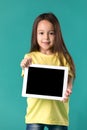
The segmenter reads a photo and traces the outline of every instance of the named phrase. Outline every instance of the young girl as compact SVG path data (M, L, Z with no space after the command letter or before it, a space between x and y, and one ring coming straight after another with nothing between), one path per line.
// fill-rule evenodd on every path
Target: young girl
M31 42L31 49L29 53L24 56L24 58L21 62L22 71L22 75L24 75L24 69L25 67L29 67L30 64L40 64L60 66L68 66L69 70L68 81L67 91L66 89L65 97L63 101L53 100L44 99L36 98L27 98L27 110L25 118L26 128L26 130L42 130L45 128L43 127L48 127L49 130L68 130L69 120L68 113L69 115L69 97L72 92L72 87L73 81L75 77L75 68L74 63L64 43L59 22L55 15L52 13L42 13L44 14L40 14L36 19L33 25L32 35Z

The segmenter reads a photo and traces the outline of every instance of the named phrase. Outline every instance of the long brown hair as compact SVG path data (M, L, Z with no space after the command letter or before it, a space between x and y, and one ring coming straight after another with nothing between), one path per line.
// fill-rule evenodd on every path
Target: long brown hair
M52 13L42 13L44 14L40 14L35 20L33 26L32 32L31 43L31 47L30 52L35 51L39 51L39 46L37 42L37 27L39 22L43 20L46 20L52 23L54 27L55 35L55 40L56 38L53 50L53 52L58 52L58 56L60 60L62 66L63 65L64 65L62 56L64 56L69 65L75 79L75 66L72 58L68 50L67 49L63 39L61 31L60 24L56 16Z

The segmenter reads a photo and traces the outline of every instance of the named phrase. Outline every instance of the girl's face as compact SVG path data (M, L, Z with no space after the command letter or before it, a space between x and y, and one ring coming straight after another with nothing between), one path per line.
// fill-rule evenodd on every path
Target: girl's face
M54 45L55 37L54 27L53 26L51 22L50 24L50 22L46 20L43 20L39 22L37 28L37 42L40 48L40 52L47 54L51 54L52 53L52 49Z

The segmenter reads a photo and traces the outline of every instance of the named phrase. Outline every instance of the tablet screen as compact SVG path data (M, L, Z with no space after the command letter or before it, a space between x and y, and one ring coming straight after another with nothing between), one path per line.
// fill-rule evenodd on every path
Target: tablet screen
M41 98L48 99L59 100L63 99L65 91L67 87L68 70L68 68L63 66L55 66L43 65L31 64L29 68L25 68L23 83L23 85L22 96L27 97Z

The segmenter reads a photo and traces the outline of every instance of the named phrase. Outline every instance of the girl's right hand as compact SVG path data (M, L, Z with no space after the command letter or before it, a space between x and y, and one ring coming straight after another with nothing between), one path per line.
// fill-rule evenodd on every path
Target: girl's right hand
M32 62L32 58L25 58L21 61L20 66L23 68L29 67Z

